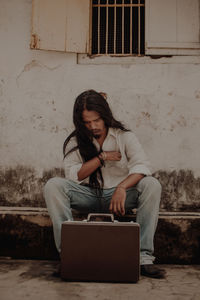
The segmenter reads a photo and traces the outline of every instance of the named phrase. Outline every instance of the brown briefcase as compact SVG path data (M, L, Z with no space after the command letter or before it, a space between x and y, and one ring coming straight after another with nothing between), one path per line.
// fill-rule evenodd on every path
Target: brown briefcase
M139 259L140 253L139 244L139 224L132 222L122 222L114 221L114 216L109 214L89 214L87 220L81 221L67 221L62 224L61 239L61 278L65 280L76 281L88 281L121 282L137 282L139 279L140 270ZM98 221L92 221L92 219L97 216L102 216L111 220L110 222Z

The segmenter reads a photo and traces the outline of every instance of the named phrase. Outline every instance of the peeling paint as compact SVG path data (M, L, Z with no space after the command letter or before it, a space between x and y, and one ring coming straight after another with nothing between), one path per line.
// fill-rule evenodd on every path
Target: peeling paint
M50 67L42 63L41 62L34 59L31 62L25 65L22 72L26 72L31 70L32 68L37 67L43 68L43 67L48 69L49 70L55 70L61 66L59 65L58 65L54 67Z
M56 67L50 67L42 63L41 62L34 59L32 61L25 65L23 69L16 78L17 85L19 84L19 80L23 73L27 72L36 67L48 69L47 70L53 71L57 69L61 66L60 64L55 66Z
M31 39L31 44L30 45L31 49L39 49L40 48L39 44L40 46L40 40L38 36L36 35L38 34L32 34Z

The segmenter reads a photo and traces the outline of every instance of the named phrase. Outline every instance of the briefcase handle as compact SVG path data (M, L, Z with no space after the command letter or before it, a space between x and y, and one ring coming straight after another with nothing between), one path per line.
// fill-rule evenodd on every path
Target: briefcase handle
M103 220L107 219L111 222L114 222L114 216L113 214L97 213L90 213L89 215L88 213L87 222L93 221L91 220L94 219L99 218L101 219L105 219Z

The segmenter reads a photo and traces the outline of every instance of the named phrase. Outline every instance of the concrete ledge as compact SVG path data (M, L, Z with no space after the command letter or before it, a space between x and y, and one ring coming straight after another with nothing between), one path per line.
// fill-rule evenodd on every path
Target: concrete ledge
M44 208L22 207L0 207L0 256L16 258L39 259L58 259L58 254L54 245L53 237L52 224L46 209ZM200 213L172 212L160 212L158 226L155 237L155 254L157 263L190 264L200 264L200 229ZM74 220L80 220L85 219L88 215L74 211ZM119 221L127 221L134 220L135 216L134 214L119 218Z

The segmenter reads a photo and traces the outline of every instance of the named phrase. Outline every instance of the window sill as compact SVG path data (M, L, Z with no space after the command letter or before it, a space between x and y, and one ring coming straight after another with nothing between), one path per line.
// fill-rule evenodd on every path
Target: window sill
M77 54L77 64L84 65L92 65L113 64L120 65L141 64L200 64L200 56L141 56L143 57L123 56L125 57L120 56L116 57L107 55L95 56L90 57L86 54Z

